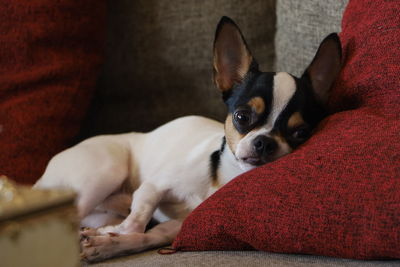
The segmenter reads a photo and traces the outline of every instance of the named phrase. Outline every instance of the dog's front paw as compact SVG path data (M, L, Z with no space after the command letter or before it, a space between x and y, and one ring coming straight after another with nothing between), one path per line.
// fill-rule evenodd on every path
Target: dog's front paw
M123 234L140 233L144 233L145 229L145 224L138 223L127 221L117 225L112 225L101 227L96 229L96 235L106 235L110 233Z
M81 260L89 262L96 262L100 261L117 256L129 254L145 250L147 248L146 243L147 238L146 238L145 234L136 233L127 235L121 235L113 233L106 234L108 235L88 236L84 237L81 241Z
M101 227L97 229L96 228L97 235L108 235L109 233L120 234L124 234L125 232L123 227L120 223L119 225L112 225Z
M82 229L81 227L80 234L80 239L81 241L85 239L85 238L90 236L94 236L98 235L97 229L95 228L83 227Z
M114 249L112 244L117 245L118 242L113 242L112 237L116 234L111 234L107 236L86 236L81 239L81 260L92 262L100 261L114 256Z

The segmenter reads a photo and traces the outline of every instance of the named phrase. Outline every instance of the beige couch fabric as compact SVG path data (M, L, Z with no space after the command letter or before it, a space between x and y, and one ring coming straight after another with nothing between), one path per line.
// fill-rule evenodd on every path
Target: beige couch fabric
M348 0L323 1L317 0L298 1L292 0L281 0L276 2L277 22L277 29L275 41L276 63L276 71L285 71L295 75L300 76L313 58L321 41L330 33L335 32L340 32L341 28L340 25L343 12L347 4Z
M82 266L105 267L129 267L127 266L154 267L160 266L167 267L192 267L199 266L210 267L214 266L239 267L265 266L274 267L308 267L312 266L325 267L339 266L358 267L370 267L377 266L386 267L399 266L400 261L361 261L314 256L304 255L277 254L258 251L216 251L194 252L182 252L169 255L159 255L156 250L120 258L113 259L100 263L89 265L85 264Z

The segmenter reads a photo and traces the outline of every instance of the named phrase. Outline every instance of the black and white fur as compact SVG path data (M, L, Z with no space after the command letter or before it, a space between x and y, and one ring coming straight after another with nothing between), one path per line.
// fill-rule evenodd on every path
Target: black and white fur
M340 42L336 34L329 35L322 43L314 59L300 79L284 72L274 73L260 71L237 25L229 18L223 17L217 27L214 45L214 81L222 94L229 111L225 124L203 117L193 116L179 118L148 133L134 133L99 136L88 139L58 154L50 161L44 174L36 184L35 188L73 188L78 194L77 206L83 227L88 227L81 232L82 257L92 262L127 253L137 252L171 243L178 232L185 217L203 201L236 176L255 167L272 161L288 153L306 141L318 123L327 114L323 108L330 88L340 69L341 53ZM153 217L160 223L146 232L146 226Z

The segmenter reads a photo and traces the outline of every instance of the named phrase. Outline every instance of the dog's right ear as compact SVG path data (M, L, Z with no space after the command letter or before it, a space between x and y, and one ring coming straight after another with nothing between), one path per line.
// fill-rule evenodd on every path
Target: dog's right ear
M216 86L220 89L222 93L226 93L231 89L235 82L240 83L243 79L249 70L253 60L252 56L248 48L244 38L240 30L233 20L224 16L221 19L217 27L215 37L213 55L214 79Z

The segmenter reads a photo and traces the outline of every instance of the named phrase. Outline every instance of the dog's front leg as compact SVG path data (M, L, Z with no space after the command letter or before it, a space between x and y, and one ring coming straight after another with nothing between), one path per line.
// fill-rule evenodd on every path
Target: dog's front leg
M111 234L100 236L88 236L82 241L81 246L82 251L81 258L90 262L103 260L109 258L121 255L140 252L148 249L160 247L171 244L180 230L182 223L180 220L170 220L156 226L145 233L137 233L118 235L120 234Z
M134 232L143 233L147 225L151 219L155 210L158 206L161 200L164 196L166 191L158 188L154 185L150 183L144 183L133 193L133 199L131 207L131 212L128 216L122 223L123 227L125 231L130 233Z
M145 229L147 224L150 220L161 199L164 197L165 191L158 188L152 183L144 182L146 183L141 184L137 190L133 194L133 200L131 206L131 212L127 217L121 224L113 226L107 226L96 229L97 234L103 235L107 235L109 233L125 234L136 233L143 233ZM93 234L92 230L86 230L82 232L82 235L89 235Z

